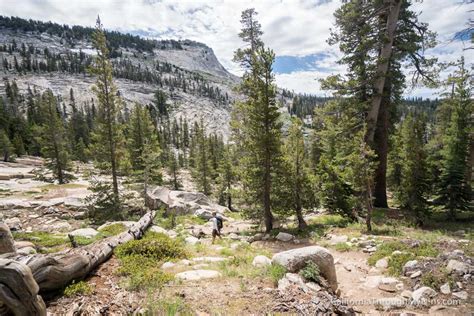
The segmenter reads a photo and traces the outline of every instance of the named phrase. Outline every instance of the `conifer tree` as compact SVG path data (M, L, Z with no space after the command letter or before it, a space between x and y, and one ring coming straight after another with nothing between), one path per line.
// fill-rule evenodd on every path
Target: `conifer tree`
M296 213L299 230L308 227L303 217L303 207L307 207L310 201L309 197L310 193L312 195L306 163L306 151L301 119L293 118L292 123L289 130L289 134L284 145L284 151L285 163L287 171L287 180L291 198L291 207Z
M449 80L455 86L451 97L446 100L446 105L450 110L450 114L444 135L442 136L441 165L441 171L435 203L442 206L442 208L448 211L451 218L456 220L456 212L469 209L471 201L470 192L470 184L467 180L471 178L470 151L470 146L472 146L473 124L472 125L473 109L471 77L469 72L465 67L463 58L459 64L459 68Z
M272 50L264 48L260 37L262 33L260 25L255 19L256 13L254 9L249 9L242 12L242 30L239 35L246 44L245 49L238 49L234 55L234 61L239 62L245 71L240 89L248 99L243 102L236 104L234 118L234 131L239 130L236 136L241 147L242 181L247 201L251 208L247 210L247 214L252 217L263 220L267 232L272 231L274 218L271 207L276 207L272 190L272 182L281 163L281 123L279 119L278 107L276 103L276 88L272 68L275 56Z
M59 113L57 101L50 89L43 93L41 103L41 111L46 121L38 127L36 131L37 139L41 147L41 152L44 157L48 159L47 165L51 170L58 181L61 184L65 183L68 178L67 171L70 170L70 159L68 151L67 136L64 125Z
M14 150L14 148L11 143L6 132L2 129L0 129L0 148L3 162L7 162L11 160L11 156Z
M118 207L120 203L119 195L118 178L119 166L118 157L120 149L119 147L123 140L123 135L118 121L122 102L118 94L112 75L112 65L109 59L109 51L103 27L98 17L95 31L93 34L93 43L97 53L94 59L94 63L90 69L91 73L96 76L96 82L93 89L98 101L97 117L93 134L93 150L95 159L99 162L99 167L110 172L112 177L113 204Z
M401 125L401 148L400 153L401 175L400 185L395 193L395 197L402 207L406 208L414 213L418 225L422 225L428 215L428 204L427 199L429 191L429 179L426 150L424 141L426 133L426 124L424 119L419 113L418 115L410 112Z
M206 195L211 195L211 175L212 168L210 159L209 154L209 147L202 120L201 119L196 135L196 153L195 169L193 173L195 179L197 183L198 190Z
M236 180L236 173L233 159L234 155L232 149L228 146L224 151L223 156L219 164L218 170L217 187L217 193L219 204L228 206L229 210L233 210L232 204L233 190L233 186Z

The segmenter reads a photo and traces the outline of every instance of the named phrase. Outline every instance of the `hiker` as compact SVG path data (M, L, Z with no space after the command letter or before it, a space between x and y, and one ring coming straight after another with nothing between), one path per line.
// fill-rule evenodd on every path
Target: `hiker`
M217 216L217 213L215 212L212 213L212 217L211 219L213 227L212 234L212 244L214 244L216 236L217 236L221 239L222 239L220 230L223 228L223 221L221 217Z

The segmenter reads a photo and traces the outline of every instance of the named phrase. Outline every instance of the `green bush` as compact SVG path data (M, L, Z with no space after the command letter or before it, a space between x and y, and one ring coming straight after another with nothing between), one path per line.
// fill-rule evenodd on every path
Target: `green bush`
M351 246L344 242L340 242L342 243L337 243L334 247L337 251L342 252L346 252L351 250Z
M281 265L277 264L272 264L268 266L267 265L266 273L272 280L275 285L277 285L279 280L284 277L287 271L285 267Z
M160 233L148 232L143 239L130 241L118 247L115 252L120 261L121 265L117 271L117 273L128 277L127 282L128 288L132 290L143 289L159 289L166 283L173 279L172 275L163 272L160 268L162 262L170 259L183 258L187 255L181 242L171 239L167 235Z
M162 233L148 232L142 240L133 240L117 247L115 254L120 258L132 255L139 255L144 257L153 259L158 261L175 258L184 258L186 255L183 245L178 241L170 238L166 235Z
M319 266L315 263L312 261L308 261L307 260L306 265L303 269L301 269L299 274L307 281L312 281L318 283L319 283L320 279L320 273Z
M66 287L63 292L64 296L69 297L75 296L78 295L89 295L93 293L93 287L86 282L85 281L81 281L77 283L74 282Z

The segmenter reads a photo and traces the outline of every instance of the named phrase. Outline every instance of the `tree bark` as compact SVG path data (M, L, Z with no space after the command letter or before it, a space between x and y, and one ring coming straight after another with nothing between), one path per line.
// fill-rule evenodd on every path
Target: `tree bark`
M81 248L75 248L52 254L37 254L25 256L13 253L1 255L0 258L13 260L26 265L30 268L34 278L38 285L41 292L45 292L62 288L74 280L80 280L86 276L101 264L110 258L115 248L119 245L134 239L140 238L144 232L152 223L155 213L153 211L146 214L135 224L127 231L116 236L110 237ZM0 275L3 275L5 267L0 264Z
M0 314L3 315L11 312L15 315L31 315L46 316L46 307L40 295L38 296L39 288L33 277L32 273L29 267L23 264L13 260L4 259L0 259Z
M383 44L377 64L376 75L374 87L374 94L372 98L370 109L367 116L367 128L366 141L373 144L374 137L380 106L382 100L386 77L388 72L389 61L392 53L392 48L402 0L391 0L389 4L389 10L387 20L385 35L385 41Z
M388 77L385 84L384 94L381 101L376 130L374 137L374 142L373 147L376 154L378 163L374 179L375 184L374 191L374 206L377 207L388 208L386 189L387 191L386 184L387 163L388 155L388 141L389 133L388 135L389 123L389 110L391 99L391 81Z

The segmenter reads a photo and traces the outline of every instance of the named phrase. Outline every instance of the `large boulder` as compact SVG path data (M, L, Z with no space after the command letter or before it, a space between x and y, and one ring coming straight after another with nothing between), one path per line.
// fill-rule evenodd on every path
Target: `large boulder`
M0 223L0 254L16 252L16 247L11 233L9 228L6 224L2 223Z
M263 267L271 265L272 261L267 257L263 255L259 255L255 257L252 262L252 265L256 267Z
M437 295L436 291L435 291L431 288L424 286L419 288L412 293L412 297L414 304L423 306L429 306L430 304L430 299L431 299Z
M335 291L337 288L337 279L333 256L330 253L327 249L319 246L310 246L308 247L298 248L278 253L273 256L272 263L284 266L288 272L297 272L306 266L307 262L310 261L314 262L318 266L322 276L327 280L331 288Z
M220 213L224 213L228 211L228 209L213 202L205 195L201 193L184 191L171 190L167 188L158 186L148 191L145 200L146 207L153 209L165 208L167 214L175 214L179 215L188 214L195 214L206 219L214 211Z

